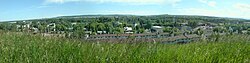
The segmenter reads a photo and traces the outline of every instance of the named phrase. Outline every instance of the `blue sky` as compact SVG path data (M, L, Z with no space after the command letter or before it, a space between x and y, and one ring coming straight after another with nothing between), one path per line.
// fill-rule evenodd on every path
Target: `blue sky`
M19 20L29 19L46 18L54 17L59 16L78 15L109 14L121 14L140 15L157 15L161 14L182 15L198 15L211 16L226 17L241 18L250 19L250 0L0 0L0 21Z

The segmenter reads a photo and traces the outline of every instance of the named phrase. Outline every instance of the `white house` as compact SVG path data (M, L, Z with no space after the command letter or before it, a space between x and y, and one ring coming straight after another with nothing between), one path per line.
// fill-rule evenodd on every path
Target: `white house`
M97 31L97 34L106 34L108 32L104 31Z
M73 23L70 24L72 25L76 25L78 23L75 22Z
M152 26L151 28L151 32L152 32L155 33L153 32L162 33L163 31L163 27L159 26Z
M139 25L136 23L133 24L134 28L135 27Z
M46 26L48 27L56 27L56 24L55 23L51 23Z
M34 32L35 33L39 32L38 28L32 27L32 29Z
M124 32L126 33L130 33L128 34L133 33L133 28L131 27L124 27Z
M51 31L56 31L56 24L55 23L51 23L47 25L47 28L52 29L54 29Z

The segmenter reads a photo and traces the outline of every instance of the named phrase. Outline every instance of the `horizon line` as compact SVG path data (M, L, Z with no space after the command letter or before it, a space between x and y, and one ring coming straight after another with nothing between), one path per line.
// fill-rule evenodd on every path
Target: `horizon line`
M153 14L147 15L133 14L75 14L73 15L65 15L50 17L46 17L36 18L32 18L28 19L30 18L24 19L18 19L14 20L16 19L10 20L0 20L0 22L5 22L20 21L31 20L44 19L48 19L62 17L78 16L82 16L95 15L99 15L103 16L107 15L105 16L110 15L122 15L126 16L124 15L133 16L151 16L166 15L171 15L182 16L180 15L185 16L197 16L212 17L226 18L241 19L250 20L250 18L243 18L231 17L227 17L215 16L201 15L188 15L182 14L184 15L180 14Z

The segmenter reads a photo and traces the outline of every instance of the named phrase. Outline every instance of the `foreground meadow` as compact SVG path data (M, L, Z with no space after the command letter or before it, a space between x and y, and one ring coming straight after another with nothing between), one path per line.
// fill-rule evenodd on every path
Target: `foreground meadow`
M216 41L211 40L211 41L204 40L199 42L194 42L187 44L171 44L149 43L114 43L96 42L92 42L76 40L63 38L43 37L38 35L34 35L15 33L0 33L0 63L97 63L102 62L100 63L120 62L133 63L144 62L163 63L167 62L168 63L250 63L250 36L243 36L239 35L229 36L223 36L219 37Z

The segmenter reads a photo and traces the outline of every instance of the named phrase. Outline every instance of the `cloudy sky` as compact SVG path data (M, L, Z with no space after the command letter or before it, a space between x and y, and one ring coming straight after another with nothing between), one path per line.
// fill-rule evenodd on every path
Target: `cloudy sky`
M75 15L104 14L120 14L139 15L157 15L161 14L182 15L196 15L211 16L226 17L241 18L250 19L250 0L0 0L0 21L18 20L29 19L46 18L60 16Z

